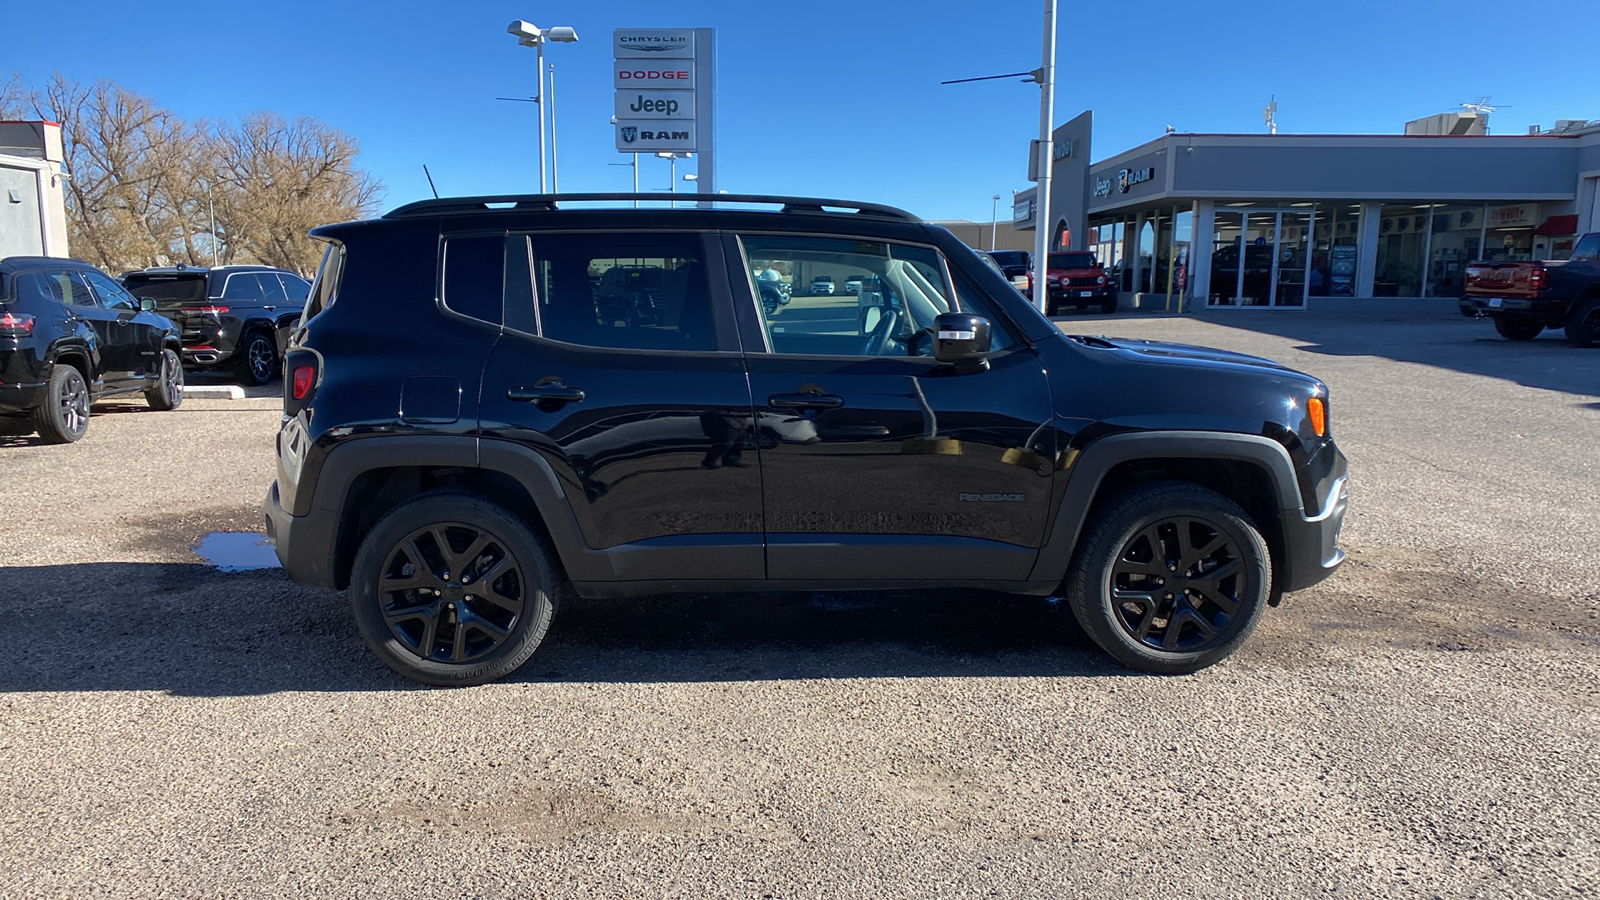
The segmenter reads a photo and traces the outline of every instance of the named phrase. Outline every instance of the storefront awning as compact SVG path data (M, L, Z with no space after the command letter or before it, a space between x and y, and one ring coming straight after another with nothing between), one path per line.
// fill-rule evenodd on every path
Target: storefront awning
M1573 214L1569 215L1556 215L1547 217L1545 221L1534 230L1534 235L1563 236L1576 234L1578 221L1578 215Z

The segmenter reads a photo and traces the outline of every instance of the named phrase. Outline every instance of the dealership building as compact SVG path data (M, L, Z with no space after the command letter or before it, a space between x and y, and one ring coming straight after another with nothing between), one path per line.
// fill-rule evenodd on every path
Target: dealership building
M1122 281L1123 306L1200 312L1245 309L1455 309L1466 265L1474 260L1561 259L1569 255L1578 235L1600 228L1600 122L1562 121L1552 130L1512 136L1484 135L1485 120L1468 114L1447 114L1409 123L1403 135L1239 135L1174 133L1090 163L1090 112L1056 129L1050 204L1051 248L1090 250ZM1036 191L1018 193L1013 224L1025 229L1033 215Z

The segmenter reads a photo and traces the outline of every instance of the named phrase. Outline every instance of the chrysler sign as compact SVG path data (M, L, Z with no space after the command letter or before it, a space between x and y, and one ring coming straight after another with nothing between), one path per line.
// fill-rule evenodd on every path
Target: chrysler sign
M614 59L632 58L643 59L691 59L695 57L694 29L616 29L613 34Z

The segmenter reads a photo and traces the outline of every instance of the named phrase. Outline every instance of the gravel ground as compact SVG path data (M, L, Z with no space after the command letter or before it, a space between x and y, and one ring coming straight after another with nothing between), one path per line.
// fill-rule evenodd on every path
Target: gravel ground
M340 597L293 586L277 570L224 574L202 564L190 549L207 531L257 528L278 412L269 392L154 414L136 402L102 408L83 443L63 449L0 437L0 619L11 648L0 670L0 896L1014 897L1593 896L1600 873L1600 515L1600 351L1499 341L1486 323L1439 317L1341 321L1292 311L1211 319L1066 317L1064 329L1210 344L1265 355L1319 375L1332 386L1331 425L1353 464L1348 565L1325 585L1290 596L1233 660L1189 678L1146 678L1114 667L1053 603L988 595L675 598L569 604L534 661L507 683L446 692L401 683L362 648Z

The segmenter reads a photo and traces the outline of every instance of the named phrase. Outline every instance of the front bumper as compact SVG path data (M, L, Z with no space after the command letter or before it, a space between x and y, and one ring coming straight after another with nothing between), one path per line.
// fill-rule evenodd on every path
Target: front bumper
M1087 301L1110 298L1117 296L1118 292L1114 286L1108 284L1085 287L1081 286L1064 287L1053 285L1049 287L1049 296L1052 301L1060 302Z
M1281 571L1283 592L1297 591L1319 583L1331 575L1343 561L1345 554L1339 546L1340 535L1349 500L1347 462L1340 452L1333 478L1320 510L1309 516L1302 510L1287 510L1282 513L1284 517L1283 530L1286 558Z
M313 508L304 516L295 516L283 508L279 497L277 481L273 481L267 491L263 506L266 534L284 570L294 582L301 585L338 590L335 553L338 533L338 516L335 512Z

